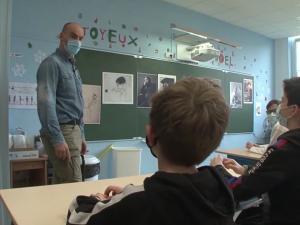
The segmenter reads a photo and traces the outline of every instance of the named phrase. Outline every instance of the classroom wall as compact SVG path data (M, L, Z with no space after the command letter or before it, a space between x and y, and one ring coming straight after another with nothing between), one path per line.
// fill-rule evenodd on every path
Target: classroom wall
M282 81L291 77L292 75L291 61L292 57L291 44L292 46L292 40L288 38L284 38L280 39L276 39L275 42L275 59L274 72L275 70L274 77L275 77L274 81L274 97L277 99L281 99L281 98L283 94L282 85Z
M257 117L254 113L254 133L242 134L226 134L221 144L221 148L243 147L246 141L261 141L264 135L262 124L265 117L265 105L273 97L272 89L274 81L274 41L266 37L189 10L183 9L171 4L156 0L149 1L145 0L91 0L87 2L78 0L54 0L50 1L44 0L13 0L13 10L11 46L13 52L18 53L11 60L9 82L27 82L34 83L37 67L42 59L54 51L58 43L56 36L65 22L76 21L82 24L86 29L87 34L83 44L86 48L140 55L160 59L165 59L165 52L175 52L175 46L171 39L170 23L174 23L182 27L187 27L242 46L240 50L219 44L215 46L222 51L222 58L199 65L254 75L254 101L262 104L262 115ZM9 129L11 133L18 127L22 127L29 133L37 133L40 127L37 116L36 110L9 109ZM137 145L143 147L142 158L142 171L146 173L156 169L155 162L149 154L144 142L134 140L130 141L126 140L108 141L89 142L90 153L96 154L108 143L116 143L120 146L125 145ZM109 171L104 176L109 178ZM109 164L109 158L105 162Z
M0 133L0 141L1 145L0 154L0 189L9 187L9 171L8 148L8 110L7 106L8 102L8 98L7 94L8 90L8 81L9 59L10 39L11 17L11 1L7 0L1 0L0 3L0 101L2 105L0 108L0 122L1 126ZM10 224L7 214L2 203L0 203L0 224Z

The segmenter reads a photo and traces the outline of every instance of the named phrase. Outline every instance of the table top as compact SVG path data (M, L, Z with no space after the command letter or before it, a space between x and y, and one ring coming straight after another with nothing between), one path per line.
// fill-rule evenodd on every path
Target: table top
M240 149L236 148L238 149L226 149L228 150L221 149L217 149L216 152L218 153L225 154L233 156L235 156L248 159L259 160L262 156L261 154L250 152L245 148L246 149Z
M73 183L53 185L33 187L8 189L0 190L0 197L11 216L12 219L15 225L59 225L65 225L68 208L72 200L78 195L88 195L99 192L103 192L107 186L112 185L124 186L128 184L133 184L138 185L142 184L145 178L152 175L142 175L140 176L122 177L118 178L84 182Z

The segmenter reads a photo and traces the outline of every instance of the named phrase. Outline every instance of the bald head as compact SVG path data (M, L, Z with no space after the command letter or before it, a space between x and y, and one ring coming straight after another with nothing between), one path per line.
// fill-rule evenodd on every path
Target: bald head
M59 33L60 44L60 48L64 48L62 47L65 46L68 40L77 40L82 41L84 37L84 30L80 24L75 22L69 22L65 24L64 25L60 34Z
M82 28L80 24L75 22L67 22L69 23L65 23L63 27L61 32L65 32L68 31L68 30L73 28L74 27L81 27Z

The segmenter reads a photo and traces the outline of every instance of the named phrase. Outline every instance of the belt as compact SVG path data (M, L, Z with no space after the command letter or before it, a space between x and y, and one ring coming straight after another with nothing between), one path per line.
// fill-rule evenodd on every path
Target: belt
M76 119L73 119L75 120L71 120L66 122L59 123L59 125L80 125L81 123L81 121Z

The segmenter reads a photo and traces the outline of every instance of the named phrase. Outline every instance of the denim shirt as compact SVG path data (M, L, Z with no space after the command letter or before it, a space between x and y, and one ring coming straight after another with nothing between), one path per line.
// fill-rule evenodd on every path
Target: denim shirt
M84 138L83 115L84 105L82 93L82 83L79 72L69 55L61 49L57 49L55 53L46 58L40 65L37 72L37 105L38 113L42 128L40 131L41 135L45 135L50 137L50 141L53 145L66 142L60 129L60 123L65 123L74 120L81 121L80 126L83 140Z

